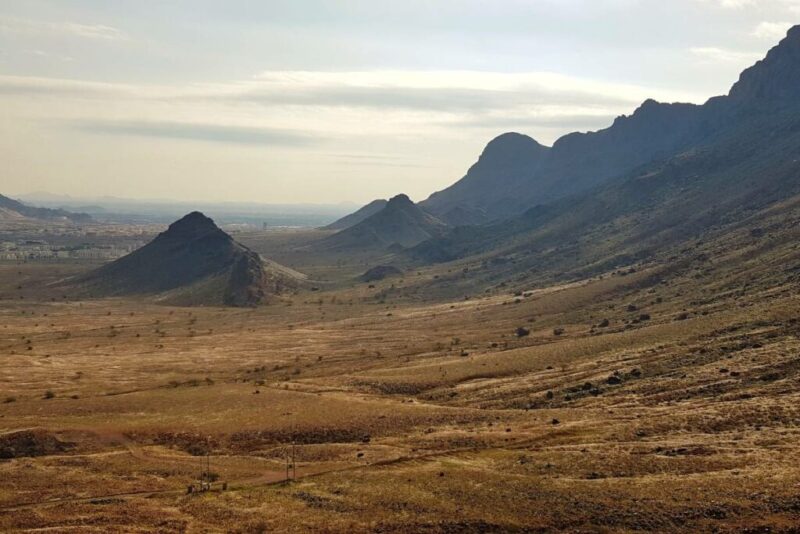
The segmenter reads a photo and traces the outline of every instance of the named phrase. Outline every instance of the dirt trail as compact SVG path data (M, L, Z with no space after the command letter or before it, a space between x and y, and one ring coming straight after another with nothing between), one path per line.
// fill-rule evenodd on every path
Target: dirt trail
M542 437L520 439L503 447L468 447L451 449L378 461L366 464L316 471L312 470L307 467L298 468L296 480L304 480L330 474L388 466L411 462L427 461L450 456L489 450L507 449L512 450L526 448L541 440ZM186 487L178 489L152 490L143 490L128 492L104 494L87 497L67 497L36 502L22 503L0 508L0 514L10 512L68 503L89 503L113 498L120 499L136 497L148 497L186 494ZM286 483L286 475L284 470L269 472L259 476L241 480L229 482L227 491L238 491L260 487L280 485ZM126 443L126 447L130 446L129 450L137 459L144 460L150 459L145 453L134 444ZM220 488L212 491L219 492Z

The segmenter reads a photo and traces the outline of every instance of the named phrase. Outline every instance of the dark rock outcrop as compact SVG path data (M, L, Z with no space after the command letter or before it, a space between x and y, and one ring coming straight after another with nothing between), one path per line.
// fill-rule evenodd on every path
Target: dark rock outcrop
M402 275L402 271L397 267L389 265L379 265L368 269L360 278L362 281L367 282L379 281L389 277L398 276Z
M0 434L0 459L11 459L15 458L43 456L61 453L73 448L73 444L68 442L63 441L53 434L42 429L27 429L4 433Z

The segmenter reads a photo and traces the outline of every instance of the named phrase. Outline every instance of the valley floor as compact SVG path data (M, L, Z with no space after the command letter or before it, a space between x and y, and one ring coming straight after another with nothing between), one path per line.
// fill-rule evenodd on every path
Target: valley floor
M0 265L0 486L0 531L101 532L532 532L797 532L800 525L800 299L791 285L750 286L733 292L713 287L703 299L695 277L666 275L659 266L516 294L498 292L453 303L393 298L391 280L327 292L304 292L275 305L252 310L165 307L134 299L73 302L45 286L49 271L32 264ZM208 465L216 479L210 492L186 492Z

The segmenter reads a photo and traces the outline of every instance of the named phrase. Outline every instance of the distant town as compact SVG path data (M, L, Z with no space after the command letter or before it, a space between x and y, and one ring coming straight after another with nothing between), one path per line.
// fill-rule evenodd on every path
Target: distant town
M144 240L131 243L102 245L92 244L66 245L54 245L44 240L19 240L17 241L6 241L0 242L0 261L46 260L75 259L108 260L118 259L144 245Z

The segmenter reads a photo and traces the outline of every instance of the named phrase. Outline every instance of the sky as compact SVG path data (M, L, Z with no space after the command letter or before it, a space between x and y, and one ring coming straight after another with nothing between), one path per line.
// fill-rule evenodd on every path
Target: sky
M701 103L711 96L726 93L741 71L759 59L800 19L800 0L336 0L0 0L0 193L21 195L41 191L72 196L272 203L362 203L403 192L418 201L460 179L490 139L506 131L523 132L548 145L565 133L606 128L618 115L631 114L644 99Z

